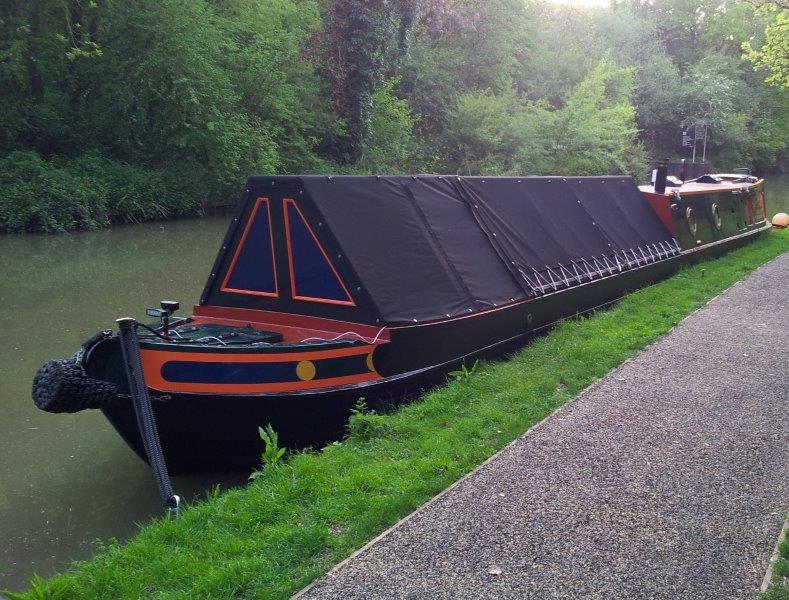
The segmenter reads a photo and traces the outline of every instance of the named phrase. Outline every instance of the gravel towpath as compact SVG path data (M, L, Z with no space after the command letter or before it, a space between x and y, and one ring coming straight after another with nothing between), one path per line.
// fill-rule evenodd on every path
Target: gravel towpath
M699 599L752 598L760 585L789 503L789 253L784 253L686 319L669 334L580 394L576 399L459 482L388 531L300 594L300 598L686 598Z

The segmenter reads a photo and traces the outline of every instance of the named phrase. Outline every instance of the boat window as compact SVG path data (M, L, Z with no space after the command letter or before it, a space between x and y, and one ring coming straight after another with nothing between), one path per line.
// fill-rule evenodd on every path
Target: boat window
M284 199L286 233L288 244L289 263L291 278L292 294L294 299L337 304L355 305L351 297L328 256L294 200L288 198Z
M255 295L274 296L278 295L269 201L267 198L258 198L253 208L220 291Z

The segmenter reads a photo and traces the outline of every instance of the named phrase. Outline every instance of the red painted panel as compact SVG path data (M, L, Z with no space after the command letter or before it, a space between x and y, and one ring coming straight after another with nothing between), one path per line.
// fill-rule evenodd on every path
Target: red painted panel
M309 360L316 360L334 357L369 354L374 347L370 346L356 347L323 351L308 351L296 353L276 354L255 353L251 354L232 354L177 352L143 349L141 353L146 382L150 388L162 392L208 393L221 394L251 394L274 393L333 387L371 381L381 377L375 370L346 376L302 381L287 381L272 383L250 383L227 384L180 382L171 382L162 377L161 372L163 365L170 360L204 362L265 362Z
M677 233L673 220L670 204L671 204L671 198L667 195L641 191L657 215L669 231L676 237Z

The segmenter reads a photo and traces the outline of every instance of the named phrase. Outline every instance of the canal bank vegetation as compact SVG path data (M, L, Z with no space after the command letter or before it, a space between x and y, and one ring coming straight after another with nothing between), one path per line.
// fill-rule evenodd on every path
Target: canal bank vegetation
M778 549L778 554L772 566L772 573L769 589L760 595L758 600L789 600L789 538L785 528L782 532L782 539L779 540Z
M622 362L662 336L687 315L762 264L789 249L789 230L773 231L752 244L716 260L685 269L669 280L628 296L612 309L565 322L504 362L480 363L421 399L390 414L374 414L360 407L351 419L348 438L318 451L292 454L284 461L267 459L247 488L214 493L186 508L178 519L160 519L143 526L137 536L125 544L112 543L101 548L93 560L75 564L71 572L36 581L29 591L12 597L25 599L120 598L285 598L315 579L367 541L441 491Z
M248 173L344 172L444 172L468 174L630 174L642 181L649 159L676 154L682 128L707 126L707 155L720 170L744 165L767 170L780 163L789 137L784 6L747 0L656 1L618 0L609 7L584 8L531 0L222 0L8 0L0 8L0 230L48 232L97 228L116 221L134 221L197 213L206 205L232 202Z

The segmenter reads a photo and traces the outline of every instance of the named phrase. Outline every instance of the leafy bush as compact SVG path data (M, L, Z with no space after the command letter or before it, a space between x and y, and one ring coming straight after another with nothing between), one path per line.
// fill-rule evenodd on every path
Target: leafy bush
M0 226L7 231L22 231L59 232L74 229L93 229L107 225L109 221L107 206L107 191L105 182L91 176L74 172L69 168L59 167L42 159L33 151L16 151L0 161Z
M372 117L370 127L370 140L363 153L360 164L363 169L375 173L408 172L410 168L416 145L412 132L414 120L407 101L396 96L393 90L400 80L396 78L386 82L375 90L372 96Z
M71 169L92 178L100 179L106 182L108 190L107 205L111 221L120 221L135 222L197 213L209 198L210 182L199 165L190 162L176 163L165 169L155 171L110 160L94 154L88 154L68 163Z
M641 180L646 172L646 157L638 138L635 108L632 103L633 74L630 69L620 68L609 58L603 58L579 85L567 95L564 107L552 110L547 103L528 103L511 91L495 94L489 91L467 93L461 96L455 109L450 112L445 135L447 144L447 168L458 173L499 175L516 174L561 174L584 175L629 174Z
M633 90L633 73L631 69L621 68L609 57L604 57L582 82L567 97L565 106L558 113L552 136L552 174L593 175L616 174L629 174L639 181L644 178L647 170L645 153L639 141L636 123L636 110L631 101Z
M153 171L103 158L94 154L87 154L75 159L62 158L46 161L33 151L15 151L0 160L0 230L14 232L29 231L49 233L80 229L95 229L106 226L113 221L136 221L193 214L200 210L205 194L203 181L196 166L188 165L172 166L165 170Z
M546 141L553 115L544 105L525 102L510 91L497 95L487 92L470 92L461 96L456 107L449 113L446 134L446 155L449 161L445 168L463 174L512 175L538 174L550 169L546 153Z

